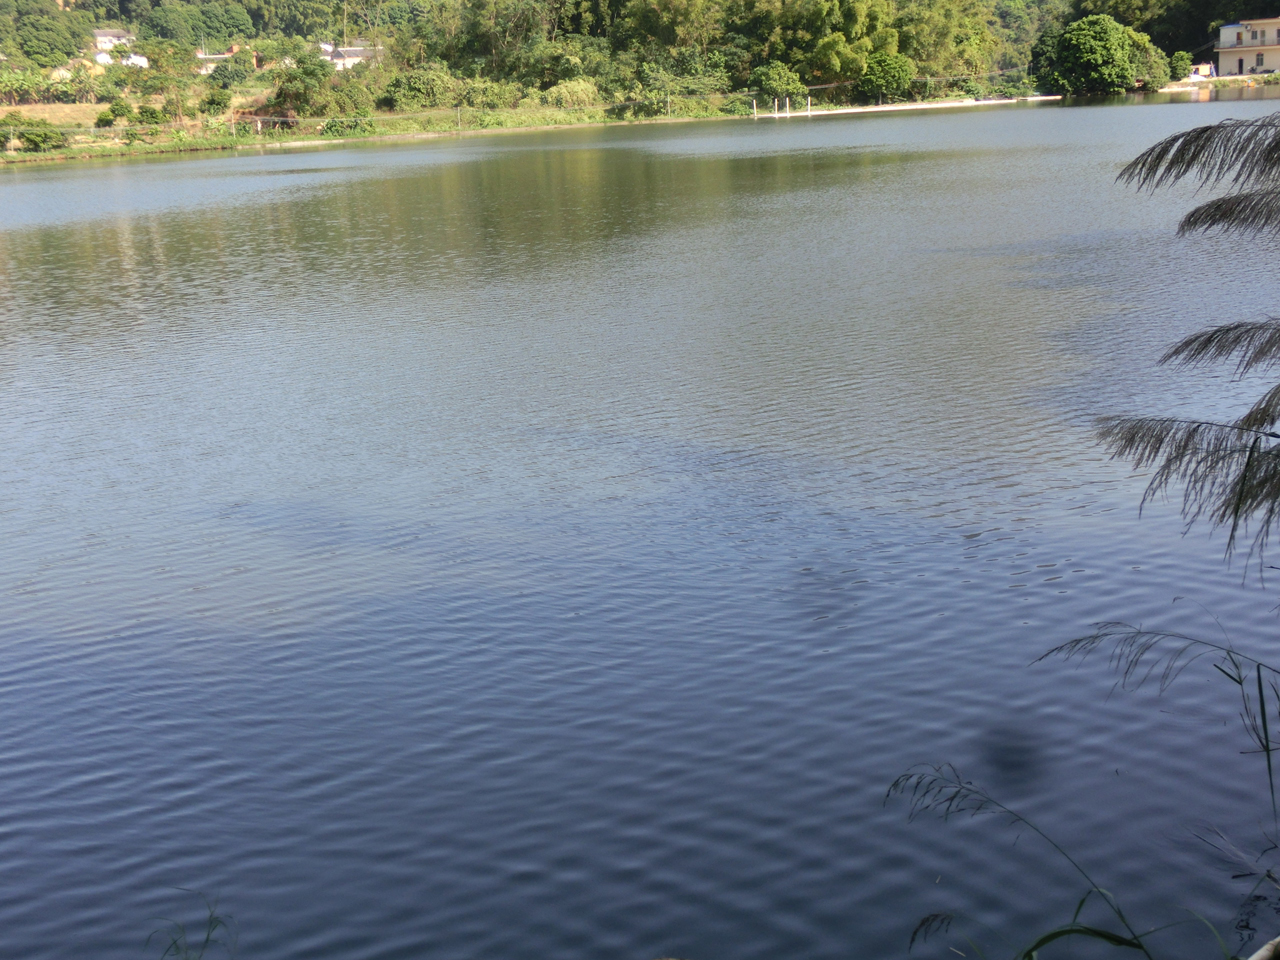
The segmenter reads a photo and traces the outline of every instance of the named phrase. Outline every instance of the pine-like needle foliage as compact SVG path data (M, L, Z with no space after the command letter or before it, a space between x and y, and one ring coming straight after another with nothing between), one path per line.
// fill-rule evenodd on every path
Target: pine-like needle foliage
M1280 521L1280 434L1275 428L1280 420L1280 383L1264 393L1242 416L1227 424L1166 417L1102 417L1098 422L1098 437L1114 457L1130 460L1138 468L1154 468L1143 502L1166 492L1171 484L1183 485L1183 513L1191 522L1202 517L1229 528L1227 553L1233 553L1239 533L1251 524L1254 531L1251 555L1260 555L1274 524ZM1184 339L1168 350L1159 362L1188 365L1235 360L1236 375L1280 365L1280 319L1272 318L1263 321L1235 323L1202 331Z
M1232 192L1193 208L1181 221L1179 233L1218 228L1226 232L1257 233L1280 233L1280 113L1256 120L1228 120L1175 134L1147 149L1124 168L1118 178L1121 182L1152 190L1191 177L1208 187L1229 184Z

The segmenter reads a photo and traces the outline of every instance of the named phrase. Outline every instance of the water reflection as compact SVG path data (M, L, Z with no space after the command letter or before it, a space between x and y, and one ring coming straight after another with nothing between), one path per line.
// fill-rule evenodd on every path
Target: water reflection
M1025 667L1034 656L1097 618L1170 619L1169 599L1190 589L1247 637L1271 609L1168 511L1136 520L1137 485L1091 446L1089 416L1115 410L1212 410L1225 388L1172 378L1150 364L1167 341L1204 321L1203 302L1263 312L1271 295L1231 244L1173 240L1185 196L1138 197L1112 184L1118 165L1158 137L1236 108L1214 104L1125 110L1000 108L945 116L615 129L285 156L6 173L0 184L1 569L0 714L6 730L0 918L17 953L53 957L92 939L98 956L134 956L148 917L172 912L171 886L221 892L255 957L341 952L345 956L899 956L916 916L952 905L1008 931L1044 925L1080 896L1071 877L973 830L934 831L882 806L884 785L912 761L963 758L1086 857L1142 865L1139 908L1220 910L1229 889L1211 869L1158 870L1188 806L1229 823L1248 767L1220 727L1175 728L1143 698L1106 700L1107 674Z

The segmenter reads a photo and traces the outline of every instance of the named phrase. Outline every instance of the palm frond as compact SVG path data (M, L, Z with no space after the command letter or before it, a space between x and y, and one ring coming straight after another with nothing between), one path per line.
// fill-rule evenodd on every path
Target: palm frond
M1245 321L1212 327L1195 333L1182 339L1167 350L1158 362L1162 364L1193 365L1211 362L1221 362L1237 356L1236 374L1241 375L1256 367L1268 367L1280 362L1280 317L1258 321Z
M1182 513L1190 523L1205 515L1211 522L1229 527L1227 554L1232 554L1239 532L1251 522L1257 522L1251 553L1261 553L1275 521L1280 520L1280 445L1262 442L1277 438L1275 433L1237 423L1226 424L1161 417L1105 417L1096 422L1099 441L1110 450L1112 457L1131 460L1136 467L1155 467L1143 497L1143 504L1165 492L1172 483L1183 484ZM1247 417L1264 420L1269 407L1265 397Z
M1117 177L1120 182L1136 185L1140 189L1156 189L1192 175L1203 184L1212 185L1228 180L1237 186L1274 183L1280 179L1280 113L1254 120L1228 120L1175 134L1150 147L1127 165Z
M1184 216L1179 225L1178 234L1183 235L1197 231L1206 231L1217 228L1226 233L1280 233L1280 191L1272 187L1229 194L1209 201L1194 208Z
M1261 396L1249 410L1236 421L1236 425L1245 430L1256 430L1264 437L1271 439L1280 439L1280 434L1268 429L1280 422L1280 382Z

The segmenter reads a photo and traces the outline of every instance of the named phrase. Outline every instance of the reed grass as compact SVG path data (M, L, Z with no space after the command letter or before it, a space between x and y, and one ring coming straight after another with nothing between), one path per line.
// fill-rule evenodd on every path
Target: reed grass
M206 915L203 921L203 929L193 936L182 921L166 918L153 918L164 925L154 930L148 937L145 946L149 948L155 940L164 946L159 960L204 960L214 948L230 959L236 956L238 945L238 935L232 917L219 913L217 900L210 901L204 894L196 893L204 903Z
M972 781L965 780L953 764L937 764L918 767L899 776L888 789L886 799L901 797L907 800L911 820L926 812L938 813L944 820L959 815L975 816L984 813L994 813L1007 818L1010 824L1024 827L1042 839L1081 876L1087 887L1069 922L1037 936L1031 942L1014 953L1015 960L1036 960L1040 950L1051 943L1073 937L1102 942L1112 946L1136 951L1149 960L1156 960L1147 945L1148 938L1171 927L1165 924L1139 933L1117 899L1097 882L1089 871L1059 843L1027 817L1003 803ZM958 915L947 913L935 913L923 918L912 932L909 947L926 940L933 934L949 931ZM1081 916L1086 906L1095 895L1102 901L1109 917L1120 929L1116 930L1081 922ZM969 937L965 940L981 958L986 956L981 947ZM1231 958L1224 945L1223 958Z
M1096 653L1105 653L1110 666L1118 673L1117 683L1121 688L1134 689L1154 681L1162 693L1191 666L1207 656L1213 670L1233 684L1240 698L1242 725L1247 735L1265 759L1273 827L1280 831L1280 812L1277 808L1275 756L1280 744L1272 735L1268 713L1272 710L1280 711L1280 670L1257 658L1235 648L1224 629L1222 641L1211 641L1171 631L1150 630L1120 622L1096 623L1092 633L1069 641L1053 648L1032 662L1037 663L1053 657L1082 660Z

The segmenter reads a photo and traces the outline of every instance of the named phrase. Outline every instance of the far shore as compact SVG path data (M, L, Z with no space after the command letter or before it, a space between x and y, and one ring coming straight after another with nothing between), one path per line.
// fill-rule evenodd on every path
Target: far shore
M0 162L7 164L44 163L234 151L254 151L325 147L377 142L382 143L606 126L678 123L708 120L734 120L779 121L820 118L830 116L939 110L1061 100L1062 96L1032 96L1013 99L982 100L970 98L860 106L787 109L757 110L755 116L723 115L684 117L664 117L531 123L522 125L445 130L380 133L343 137L318 137L312 134L248 141L241 138L213 137L152 144L127 144L112 141L102 145L77 145L50 152L7 152L0 155ZM50 107L65 106L81 112L99 110L97 105L37 105L15 108L55 123L62 118ZM71 121L70 112L63 122Z
M755 116L722 114L639 118L599 119L600 108L587 108L555 114L544 111L533 113L525 124L522 117L506 117L516 121L508 125L405 131L326 137L313 130L291 134L279 132L251 139L223 135L193 136L164 142L127 144L114 139L99 143L79 144L48 152L0 152L0 165L9 165L170 156L239 151L268 151L356 145L364 143L389 143L606 126L680 123L710 120L786 121L848 115L930 111L1060 101L1062 96L1046 95L1003 99L958 98L864 106L797 108L757 109ZM1196 82L1182 81L1162 87L1160 94L1187 95L1204 102L1225 89L1237 95L1274 86L1280 95L1280 85L1267 84L1257 77L1226 77ZM101 108L96 104L57 104L13 107L27 115L69 130L84 129ZM394 122L405 115L375 115L374 121ZM595 118L573 115L595 111Z

